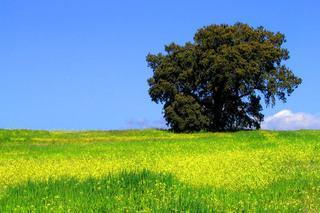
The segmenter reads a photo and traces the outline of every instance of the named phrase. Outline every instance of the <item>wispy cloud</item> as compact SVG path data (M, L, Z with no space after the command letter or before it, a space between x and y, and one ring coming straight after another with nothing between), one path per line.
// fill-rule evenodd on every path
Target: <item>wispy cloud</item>
M131 119L126 122L126 129L140 129L153 128L166 129L168 128L164 119L162 119L151 121L147 119L143 118L138 118L140 119Z
M286 109L279 112L271 116L266 117L263 123L262 124L262 129L283 130L289 130L308 129L320 129L320 116L318 116L302 112L295 113L290 110Z

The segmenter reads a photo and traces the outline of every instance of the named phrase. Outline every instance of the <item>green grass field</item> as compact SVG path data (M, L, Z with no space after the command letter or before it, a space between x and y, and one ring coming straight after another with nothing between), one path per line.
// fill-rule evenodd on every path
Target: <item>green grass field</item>
M55 132L18 130L0 130L0 212L127 212L148 212L183 211L200 212L243 211L320 212L320 131L299 131L287 132L265 131L244 131L233 133L208 133L178 134L157 130L125 131Z

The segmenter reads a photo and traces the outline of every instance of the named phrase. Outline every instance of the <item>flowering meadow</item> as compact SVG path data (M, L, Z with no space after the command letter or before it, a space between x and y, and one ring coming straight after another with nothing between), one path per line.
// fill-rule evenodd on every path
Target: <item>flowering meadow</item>
M320 212L320 131L246 131L222 133L207 133L177 134L166 131L149 129L145 130L111 131L82 131L78 132L56 131L0 130L0 212L147 212L179 212L184 211L197 212L236 211L255 212L260 211L301 212Z

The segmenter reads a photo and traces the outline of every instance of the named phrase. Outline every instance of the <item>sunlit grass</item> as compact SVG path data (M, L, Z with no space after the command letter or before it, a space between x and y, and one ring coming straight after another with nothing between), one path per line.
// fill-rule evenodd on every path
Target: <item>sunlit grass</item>
M61 198L54 208L70 209L89 208L111 208L120 210L129 209L154 209L156 200L160 199L158 206L166 206L170 209L185 210L194 210L199 207L209 210L277 210L290 211L319 210L320 204L320 131L275 132L271 131L247 131L232 133L212 133L174 134L166 131L152 130L138 131L110 131L56 132L17 130L0 130L0 192L1 202L9 203L5 210L16 208L20 202L21 211L31 203L38 211L45 207L36 200L26 197L35 195L52 197L51 189ZM121 180L128 177L149 180L157 180L166 182L168 177L171 181L167 192L141 195L133 193L134 201L130 202L118 201L104 197L91 202L87 207L79 205L87 196L91 186L100 181L113 180ZM106 186L105 191L92 193L89 197L100 197L99 193L106 195L112 191L120 194L125 192L126 187L120 183ZM71 188L74 184L82 186L76 190L84 190L82 198L67 193L68 189L63 187L66 181ZM186 198L183 205L175 202L175 196ZM143 185L146 191L150 190L159 191L147 185ZM45 185L50 188L49 192L41 190ZM190 199L193 195L197 204L192 203ZM140 199L148 200L145 204ZM170 201L163 201L164 197Z

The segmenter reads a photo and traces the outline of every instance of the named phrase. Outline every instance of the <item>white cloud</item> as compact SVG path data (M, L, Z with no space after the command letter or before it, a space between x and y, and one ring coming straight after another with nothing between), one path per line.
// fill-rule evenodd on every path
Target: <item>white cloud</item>
M289 130L310 129L320 129L320 116L318 116L302 112L295 113L290 110L286 109L273 115L265 117L264 121L262 124L262 129L279 130ZM137 129L154 128L167 129L168 127L164 119L154 120L153 121L143 118L137 119L131 119L126 122L124 129Z
M266 117L263 123L262 124L262 129L286 130L310 129L320 129L320 116L313 115L311 114L301 112L297 113L295 113L290 110L286 109L279 112L271 116Z

